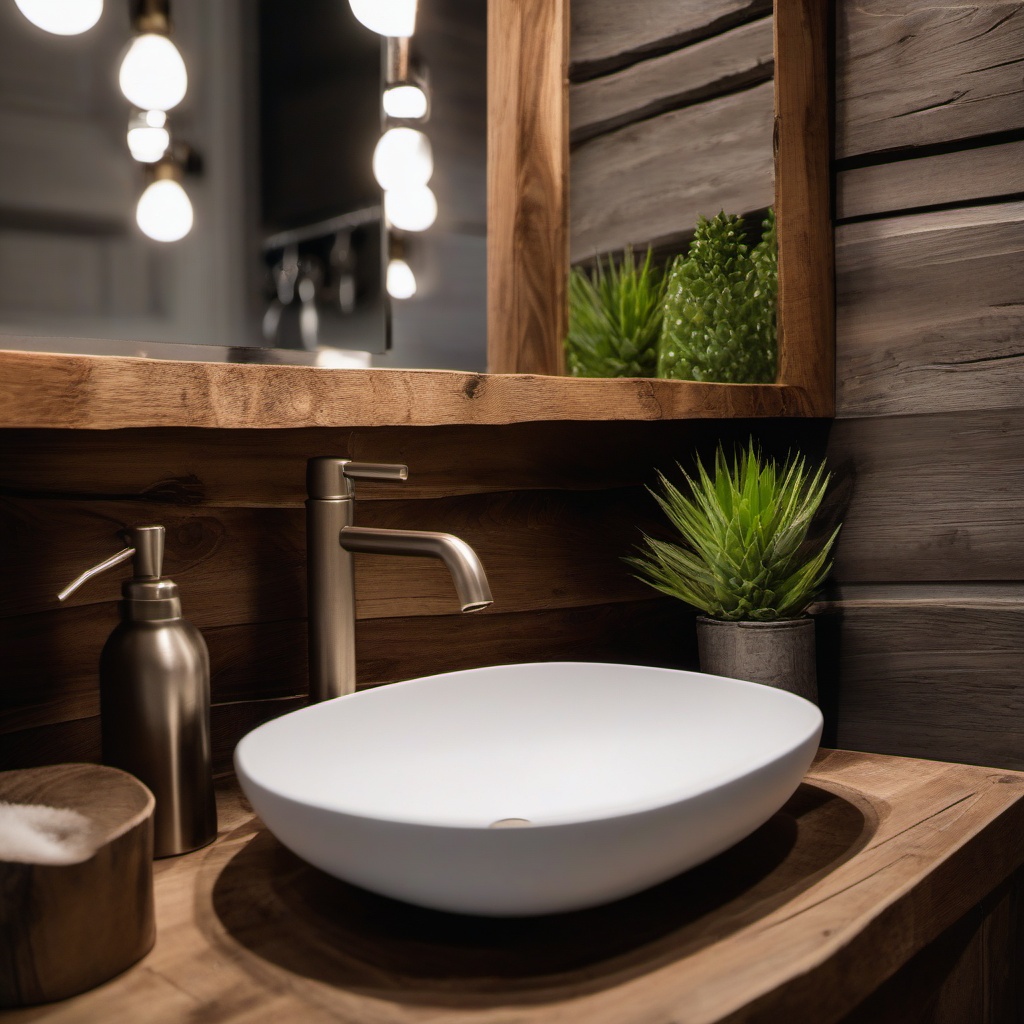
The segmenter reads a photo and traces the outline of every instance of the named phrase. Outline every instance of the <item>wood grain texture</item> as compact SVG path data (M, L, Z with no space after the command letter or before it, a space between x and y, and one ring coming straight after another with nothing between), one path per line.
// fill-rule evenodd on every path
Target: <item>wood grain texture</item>
M572 1020L596 1024L640 1024L651 1021L726 1022L835 1020L849 1011L1007 879L1024 859L1024 779L1011 773L845 752L822 752L797 795L764 828L723 856L656 889L605 908L553 918L507 922L439 915L365 894L304 866L266 833L231 791L221 802L222 837L205 851L157 865L160 941L149 959L110 986L63 1004L11 1014L11 1024L108 1019L113 1007L142 1024L160 1024L192 1017L210 1024L280 1020L358 1024L497 1024L550 1024Z
M774 94L775 200L778 246L778 380L803 391L814 416L831 417L835 409L835 328L831 202L830 72L828 61L829 6L818 0L785 0L776 4L774 20L776 71Z
M64 999L101 984L140 960L152 948L155 937L152 873L154 796L137 779L116 769L78 763L0 773L0 803L75 811L84 821L75 841L75 862L60 864L29 854L18 860L0 860L0 963L0 1007L7 1009ZM64 841L71 845L73 832Z
M625 69L572 85L569 90L570 142L578 143L622 126L773 78L774 48L771 17L763 17L701 41L631 65Z
M769 82L652 118L593 139L574 148L571 157L571 261L575 263L631 245L639 249L688 240L700 216L713 216L720 210L750 212L765 209L773 203L774 160L772 155L773 85Z
M907 4L904 0L842 0L837 4L836 155L840 158L952 141L1024 127L1024 82L1021 72L1024 50L1024 5L1017 0Z
M1018 769L1024 766L1024 693L1020 667L1024 658L1024 584L842 584L832 599L820 608L819 633L842 628L821 685L829 689L838 711L838 742L849 748L953 760Z
M1016 141L848 169L837 174L836 219L842 220L951 204L965 205L973 201L1024 194L1024 141Z
M674 49L725 31L736 25L771 12L771 0L632 0L625 4L611 0L573 0L571 7L571 31L570 60L574 79L583 79L635 61L650 52Z
M563 372L562 342L567 328L568 213L567 208L568 136L567 76L568 34L568 0L488 0L488 214L487 237L488 269L488 367L492 373L526 373L559 374Z
M836 550L835 577L844 583L882 581L1007 581L1024 580L1024 409L837 421L831 432L828 449L829 464L852 478L852 494Z
M1020 409L1024 395L1024 201L910 215L842 226L837 231L838 363L838 416L884 416L983 409Z
M527 374L485 374L416 370L327 370L309 367L195 363L115 357L0 351L0 427L98 429L154 427L196 427L246 429L333 427L479 425L550 421L650 420L813 415L811 404L802 391L782 385L740 385L640 379L575 379Z

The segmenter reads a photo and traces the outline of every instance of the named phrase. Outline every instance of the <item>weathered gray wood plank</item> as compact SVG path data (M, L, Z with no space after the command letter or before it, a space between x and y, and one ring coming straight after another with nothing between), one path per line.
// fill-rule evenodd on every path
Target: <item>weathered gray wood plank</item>
M838 704L838 744L845 748L1021 769L1024 761L1024 586L952 585L933 586L868 584L841 587L836 600L825 607L819 619L819 633L826 647L840 620L842 640L823 662L822 691ZM838 677L834 674L835 655L838 659Z
M772 145L774 85L770 81L746 90L631 125L578 146L572 155L570 173L570 253L573 263L630 245L643 249L647 244L662 245L689 235L700 215L712 216L722 209L735 214L769 207L774 202L774 161Z
M716 34L743 21L772 11L772 0L624 0L573 0L570 10L570 65L573 73L586 75L628 63L630 58L654 50L664 50Z
M771 78L774 62L772 17L768 16L740 26L708 39L638 63L607 75L570 86L570 137L574 144L621 126Z
M1008 143L902 160L847 170L837 174L836 209L837 220L896 212L954 203L965 204L979 200L1024 193L1024 140Z
M844 476L852 472L852 495L836 550L836 579L843 583L879 581L1024 581L1024 408L1009 410L836 421L832 428L828 446L829 463Z
M905 0L839 0L837 5L836 154L841 157L942 142L1024 127L1024 4L1016 0L985 0L909 3Z
M941 211L840 226L836 234L837 286L837 414L841 417L895 415L974 409L1019 408L1024 404L1024 201L958 210Z

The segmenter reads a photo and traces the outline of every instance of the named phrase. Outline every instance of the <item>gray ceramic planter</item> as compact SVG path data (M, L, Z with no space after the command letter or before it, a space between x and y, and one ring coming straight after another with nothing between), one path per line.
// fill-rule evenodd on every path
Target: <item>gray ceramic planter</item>
M815 643L815 623L810 617L772 622L730 622L699 616L697 620L698 647L701 670L705 673L761 683L789 691L817 703Z

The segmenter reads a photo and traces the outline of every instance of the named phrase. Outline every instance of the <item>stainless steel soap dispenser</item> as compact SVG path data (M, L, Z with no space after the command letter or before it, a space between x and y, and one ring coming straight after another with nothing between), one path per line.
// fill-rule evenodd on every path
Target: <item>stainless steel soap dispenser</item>
M101 717L103 762L131 773L148 786L155 796L155 857L175 856L201 847L215 839L217 828L212 779L209 715L210 703L209 660L207 647L199 630L183 618L177 584L162 577L165 531L163 526L146 526L127 529L128 547L83 574L57 596L62 602L90 578L134 558L134 576L122 584L121 621L103 647L100 662Z

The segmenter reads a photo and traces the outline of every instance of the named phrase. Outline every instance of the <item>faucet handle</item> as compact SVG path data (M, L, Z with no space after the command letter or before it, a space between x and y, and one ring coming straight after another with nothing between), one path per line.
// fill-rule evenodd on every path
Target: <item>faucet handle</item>
M340 458L326 457L317 457L309 460L307 467L307 490L310 499L344 499L354 497L353 480L368 480L386 482L402 482L408 478L408 469L406 465L390 464L362 463Z

